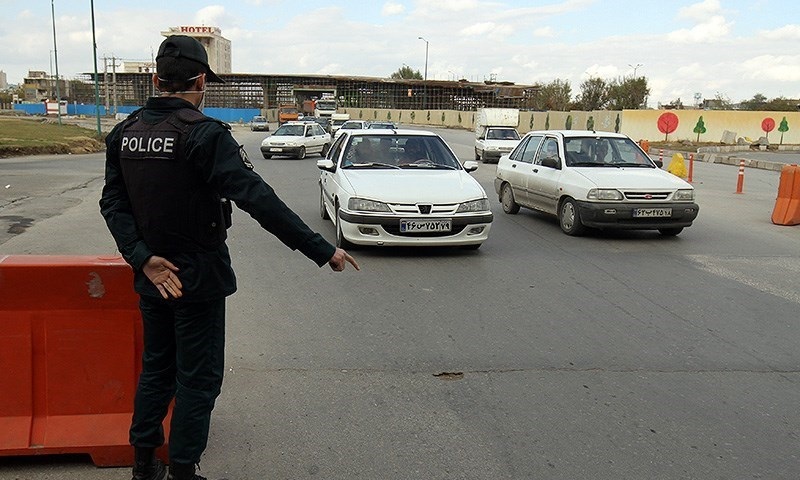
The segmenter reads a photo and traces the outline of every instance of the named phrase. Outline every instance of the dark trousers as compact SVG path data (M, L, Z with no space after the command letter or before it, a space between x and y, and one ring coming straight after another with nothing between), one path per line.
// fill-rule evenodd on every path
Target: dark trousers
M129 440L136 447L158 447L164 444L163 422L173 396L175 400L170 427L169 454L170 463L197 464L207 444L211 413L222 386L224 367L225 319L225 297L204 302L181 302L153 297L140 296L140 308L142 316L144 345L141 374L134 402L134 411Z

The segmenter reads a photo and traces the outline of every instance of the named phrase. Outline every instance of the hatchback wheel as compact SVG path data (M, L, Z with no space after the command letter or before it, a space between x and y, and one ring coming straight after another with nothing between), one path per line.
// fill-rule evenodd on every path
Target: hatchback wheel
M519 212L520 206L515 201L513 195L513 191L509 183L503 185L501 192L501 200L503 211L508 214L515 214Z
M296 158L299 159L304 159L306 155L306 150L304 146L301 146L297 154Z
M571 198L566 198L561 205L559 209L559 223L562 231L568 235L575 236L581 235L585 230L586 227L582 224L575 201Z

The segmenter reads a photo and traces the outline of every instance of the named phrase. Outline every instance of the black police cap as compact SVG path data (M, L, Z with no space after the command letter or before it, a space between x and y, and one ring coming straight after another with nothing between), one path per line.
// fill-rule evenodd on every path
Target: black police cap
M195 61L205 66L208 82L226 83L209 68L207 52L201 43L194 38L184 35L173 35L168 37L161 43L156 60L165 57L183 58Z

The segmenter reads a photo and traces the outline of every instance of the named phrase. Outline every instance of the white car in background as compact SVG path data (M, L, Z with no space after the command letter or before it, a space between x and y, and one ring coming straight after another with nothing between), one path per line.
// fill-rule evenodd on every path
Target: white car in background
M516 214L521 206L555 215L563 232L569 235L581 235L587 228L655 230L666 236L678 235L685 227L691 226L699 211L693 186L680 178L663 170L633 141L625 135L607 132L565 130L528 132L513 151L499 159L494 185L505 213Z
M339 127L336 131L334 135L334 140L338 138L344 131L349 130L365 129L368 128L369 122L362 120L348 120Z
M466 161L463 166L443 139L434 133L418 130L345 130L325 158L317 161L320 172L320 214L323 219L331 219L336 228L336 245L345 248L355 245L399 246L459 246L466 249L477 249L487 240L493 218L486 192L469 173L478 168L478 162Z
M325 156L331 144L331 136L317 122L289 121L280 126L273 134L262 141L260 149L264 158L269 159L273 156L292 156L302 160L307 154L316 153Z

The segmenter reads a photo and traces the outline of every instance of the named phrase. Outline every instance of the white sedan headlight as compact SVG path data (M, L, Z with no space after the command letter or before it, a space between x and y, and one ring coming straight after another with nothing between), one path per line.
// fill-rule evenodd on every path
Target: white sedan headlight
M352 211L381 212L389 212L391 211L386 203L377 201L364 199L356 197L348 199L348 209Z
M587 195L587 199L594 200L612 200L619 201L623 199L623 195L619 190L613 189L601 189L593 188L595 189L590 189Z
M478 212L491 210L488 199L483 199L475 200L467 202L461 203L455 213Z
M678 189L673 196L673 200L678 201L692 201L694 198L694 189Z

